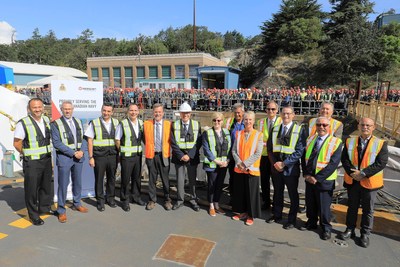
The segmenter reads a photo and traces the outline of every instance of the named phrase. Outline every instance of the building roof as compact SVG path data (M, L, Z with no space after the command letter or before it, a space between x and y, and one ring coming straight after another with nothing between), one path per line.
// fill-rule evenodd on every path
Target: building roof
M74 68L46 65L37 64L21 63L14 62L0 61L0 64L13 69L14 74L40 75L49 75L47 76L55 75L66 75L75 77L80 78L87 78L88 76L86 73Z

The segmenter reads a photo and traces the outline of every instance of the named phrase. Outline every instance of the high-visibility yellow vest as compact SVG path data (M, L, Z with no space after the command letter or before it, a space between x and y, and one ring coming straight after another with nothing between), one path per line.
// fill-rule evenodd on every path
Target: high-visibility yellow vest
M142 152L141 138L137 142L133 142L133 136L134 138L133 129L131 129L131 124L128 119L125 119L120 122L123 132L120 148L121 157L122 156L126 157L130 157L134 154L137 154ZM139 132L143 132L143 121L138 119L139 127Z
M26 157L31 160L38 160L51 153L51 149L52 149L50 141L50 121L48 117L42 116L44 122L45 128L45 132L43 136L44 138L40 140L41 135L41 131L39 127L32 117L28 116L20 120L25 130L26 136L24 140L22 149L24 157Z
M54 121L56 124L58 128L60 135L60 139L64 145L65 145L74 150L80 149L81 145L82 145L83 133L83 126L81 120L74 118L72 118L77 125L78 123L78 127L76 127L77 134L76 139L77 137L77 142L76 146L73 137L71 138L67 138L71 135L68 134L70 130L69 126L63 117L60 118Z
M272 137L272 143L273 147L272 149L274 153L291 154L295 152L295 148L298 141L300 137L301 125L294 124L293 126L292 133L290 139L289 145L287 146L280 144L277 137L279 133L281 127L275 127L273 128Z
M198 122L194 120L190 120L193 132L188 132L189 134L193 134L194 138L190 141L186 141L185 137L181 137L181 120L178 120L174 122L174 134L176 142L180 149L187 150L189 150L193 148L196 144L197 138L198 138L199 128L199 122Z
M334 137L331 135L329 135L321 147L318 154L316 167L315 171L315 175L316 174L323 169L329 164L331 157L338 148L342 142L341 139ZM318 137L318 134L314 134L313 136L309 136L307 140L306 151L305 159L307 164L312 152L313 148ZM327 180L336 180L337 178L337 169L326 179Z
M383 146L384 141L374 136L372 136L368 143L367 147L365 149L364 155L362 160L359 165L358 144L358 137L351 137L346 140L346 146L348 155L350 160L354 167L358 168L360 164L359 170L361 171L370 165L374 163L376 158ZM372 176L367 178L360 181L360 185L367 189L377 189L383 187L383 169L381 171ZM345 183L352 184L353 180L351 176L345 172L344 179Z
M115 144L115 134L116 128L118 124L119 123L117 119L111 118L112 122L111 131L109 134L101 122L100 118L98 118L92 121L92 122L95 135L93 141L93 153L95 157L97 156L112 155L117 154L117 150Z
M334 134L339 128L342 124L343 123L335 119L331 118L330 121L329 132L327 132L331 135L335 135ZM311 118L309 122L309 136L311 136L315 134L316 132L316 124L317 118Z
M269 131L268 118L264 118L259 120L257 126L258 124L258 131L262 132L263 134L263 149L262 156L266 156L268 155L267 144L269 136ZM282 122L282 118L277 116L274 122L273 127L280 125Z
M231 138L230 133L227 129L223 128L221 129L224 133L226 141L227 139L227 144L228 146L226 151L223 151L223 153L219 158L217 155L217 149L216 151L217 144L213 128L206 130L209 147L209 148L212 153L216 158L216 160L223 161L227 161L227 157L229 150L230 152L231 144ZM206 157L205 158L204 163L209 165L210 168L216 168L217 166L215 162L211 161Z

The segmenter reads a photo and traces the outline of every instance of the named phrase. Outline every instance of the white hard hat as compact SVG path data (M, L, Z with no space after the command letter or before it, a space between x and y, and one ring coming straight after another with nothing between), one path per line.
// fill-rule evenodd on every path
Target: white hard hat
M182 103L179 109L179 112L192 112L191 106L186 102L185 102L183 103Z

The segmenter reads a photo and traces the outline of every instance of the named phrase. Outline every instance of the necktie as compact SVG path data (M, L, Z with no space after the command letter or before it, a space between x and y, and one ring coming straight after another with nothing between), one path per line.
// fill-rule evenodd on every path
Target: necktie
M289 127L285 126L283 128L282 136L285 136L287 133L288 128Z
M156 135L155 150L156 152L160 152L162 149L161 138L160 123L156 123Z
M188 125L186 124L184 124L184 136L186 136L188 131Z
M272 130L274 123L273 119L272 121L271 119L269 122L269 132Z
M314 144L314 146L307 164L307 168L309 172L314 173L315 173L316 163L317 156L322 142L322 138L320 137L318 137Z
M71 120L70 118L69 123L70 129L72 133L73 134L75 147L77 148L77 142L76 133L76 129L72 118Z

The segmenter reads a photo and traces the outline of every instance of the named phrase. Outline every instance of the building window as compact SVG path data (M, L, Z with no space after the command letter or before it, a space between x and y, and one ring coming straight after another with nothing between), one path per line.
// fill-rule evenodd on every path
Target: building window
M121 86L121 68L117 67L114 67L113 69L113 73L114 87L116 87L120 88Z
M93 68L92 67L91 72L92 81L99 81L99 73L98 68Z
M171 77L171 66L162 66L162 78L165 79L170 79Z
M158 70L157 66L150 66L149 69L149 78L158 78Z
M177 84L178 88L179 89L185 89L185 84L183 83L179 83Z
M143 67L136 67L137 73L137 78L145 78L145 68Z
M185 69L184 65L176 65L175 68L175 78L178 79L184 79L185 77Z
M108 88L110 85L110 81L109 68L102 68L102 76L103 86L104 88Z
M149 88L152 89L156 89L156 83L149 83Z
M197 78L197 68L200 66L198 65L189 65L189 78Z
M124 68L125 70L125 87L128 88L133 88L133 71L132 67L126 67Z
M165 83L159 83L159 89L165 89Z

